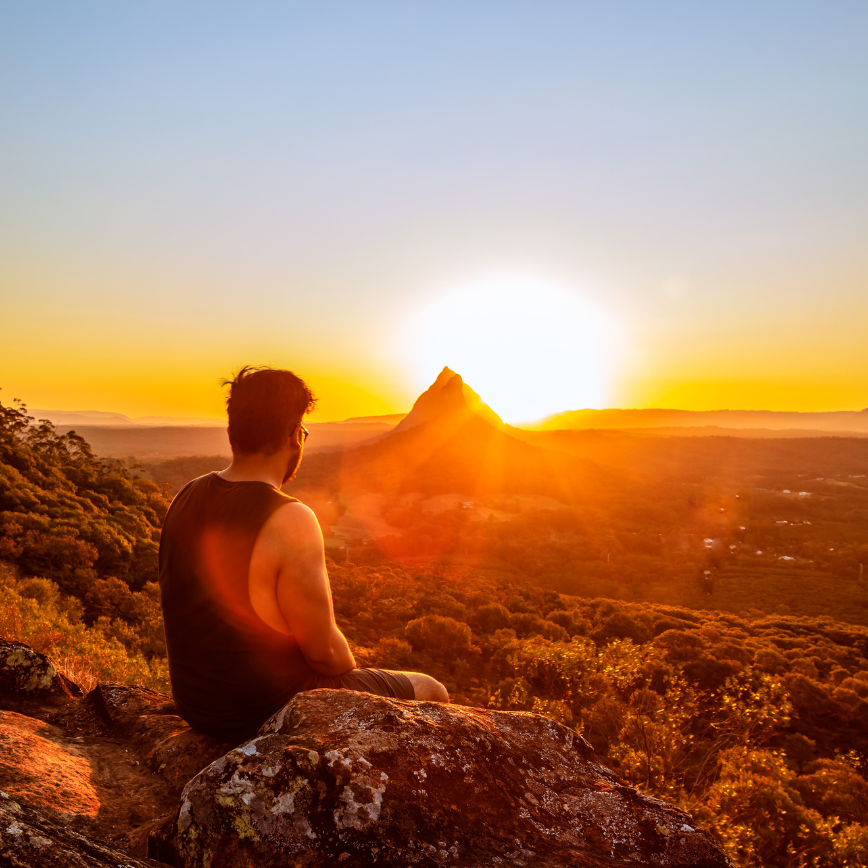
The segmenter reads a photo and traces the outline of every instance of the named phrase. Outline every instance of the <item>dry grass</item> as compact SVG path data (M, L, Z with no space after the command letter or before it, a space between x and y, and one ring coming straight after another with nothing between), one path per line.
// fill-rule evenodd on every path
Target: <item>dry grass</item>
M106 636L98 627L90 627L81 622L76 608L63 598L54 584L40 579L34 587L33 580L20 581L7 564L0 567L0 636L8 641L21 642L50 657L58 671L89 692L99 681L119 681L165 691L169 691L168 668L165 659L147 660L141 654L130 650L114 637Z

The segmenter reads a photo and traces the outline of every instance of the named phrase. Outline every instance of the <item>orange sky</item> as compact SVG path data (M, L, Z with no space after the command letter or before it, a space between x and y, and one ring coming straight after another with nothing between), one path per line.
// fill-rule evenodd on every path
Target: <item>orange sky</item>
M6 9L0 29L0 103L5 129L0 174L0 401L20 397L33 408L117 411L129 415L220 416L220 379L247 362L288 366L307 378L320 396L319 420L404 411L444 364L458 370L508 421L590 406L820 410L868 407L868 122L852 107L868 100L867 6L760 8L755 3L630 5L628 16L619 4L456 4L350 6L213 10L206 27L193 3L161 8L135 1L109 8L55 6L50 17L25 3ZM525 282L506 304L489 299L487 318L473 299L492 276Z
M473 312L462 300L484 281L480 278L429 285L387 311L358 309L356 324L330 327L330 313L312 304L294 309L292 299L279 305L275 316L266 311L224 312L198 300L171 306L172 290L183 296L183 287L164 287L160 296L146 303L147 289L113 297L110 285L81 312L81 296L69 279L50 274L28 275L24 292L4 299L6 322L19 323L3 337L1 401L22 397L32 408L112 411L129 415L222 416L220 379L248 362L290 367L308 379L321 401L313 418L323 420L405 411L445 363L457 370L509 421L521 422L563 410L587 406L666 407L689 409L858 410L868 405L863 323L868 320L865 297L853 299L846 315L828 311L812 316L810 310L754 306L753 320L739 307L660 295L631 309L623 303L609 305L598 285L560 282L556 288L603 312L618 329L616 344L595 344L571 366L564 348L589 342L579 320L556 329L557 315L545 325L550 279L523 273L524 298L494 332L486 327L485 307ZM514 392L539 391L543 383L552 393L535 413L510 412ZM469 361L442 339L453 319L470 324L455 337L474 345ZM599 358L607 363L608 375L589 392L581 389L583 369ZM33 298L47 299L56 282L69 287L69 293L55 304L33 304ZM428 312L445 298L448 302L442 319L432 324ZM524 386L514 380L510 365L526 371L530 379ZM99 265L95 263L87 291L94 298ZM420 351L430 325L425 359Z

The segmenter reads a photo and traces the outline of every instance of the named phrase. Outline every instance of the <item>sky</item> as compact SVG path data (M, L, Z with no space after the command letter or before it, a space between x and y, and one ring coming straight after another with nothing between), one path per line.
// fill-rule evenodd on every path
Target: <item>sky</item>
M404 411L444 365L450 366L510 421L587 406L824 410L868 408L868 3L858 2L747 2L431 0L416 2L39 2L0 1L0 399L23 398L31 407L147 415L220 416L223 378L247 363L289 367L307 379L321 399L314 420Z

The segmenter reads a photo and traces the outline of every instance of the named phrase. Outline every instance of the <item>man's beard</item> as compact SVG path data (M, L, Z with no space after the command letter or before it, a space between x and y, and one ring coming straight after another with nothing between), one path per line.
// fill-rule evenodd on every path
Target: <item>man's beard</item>
M296 474L302 458L302 451L298 449L298 452L293 453L288 460L283 479L282 485L286 484L294 478Z

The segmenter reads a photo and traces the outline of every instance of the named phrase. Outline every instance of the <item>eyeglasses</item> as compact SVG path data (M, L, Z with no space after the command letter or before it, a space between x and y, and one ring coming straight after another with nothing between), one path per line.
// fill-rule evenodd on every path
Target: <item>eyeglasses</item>
M308 429L302 425L301 427L300 425L300 430L303 436L303 438L302 443L306 442L307 438L309 437L310 433Z

